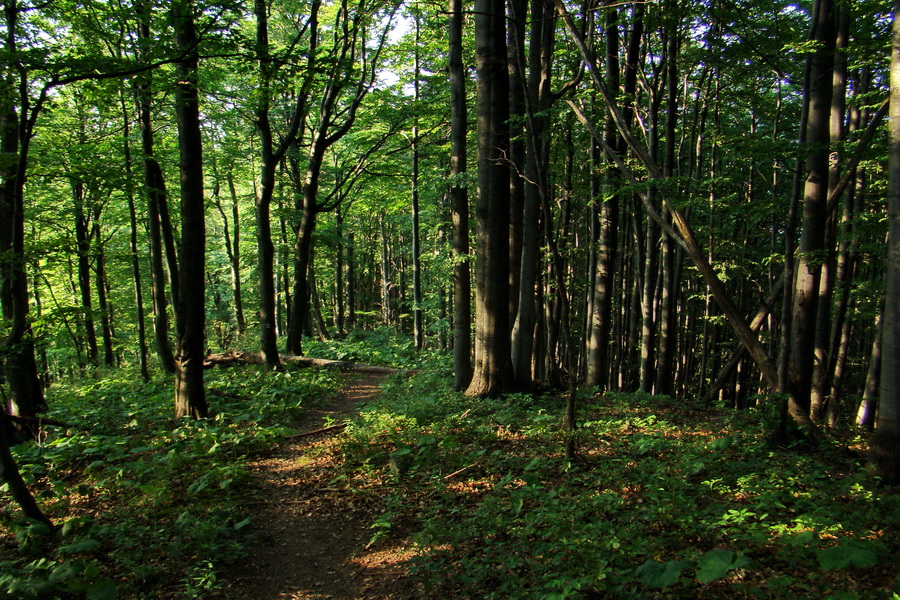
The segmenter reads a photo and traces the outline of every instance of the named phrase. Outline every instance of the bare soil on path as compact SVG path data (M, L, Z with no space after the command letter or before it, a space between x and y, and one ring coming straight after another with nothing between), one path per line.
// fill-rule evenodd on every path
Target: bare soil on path
M260 488L260 496L249 501L248 514L252 515L254 532L247 545L245 559L231 568L222 588L221 600L346 599L365 600L422 598L423 594L419 585L407 575L407 563L412 554L404 535L392 536L392 540L371 544L373 532L371 525L384 507L383 491L367 493L347 489L333 481L340 458L335 441L341 430L331 430L308 436L288 438L270 453L253 461L249 467ZM312 411L298 427L301 432L314 431L333 421L341 422L355 413L357 405L376 396L383 375L349 373L335 402L326 410Z

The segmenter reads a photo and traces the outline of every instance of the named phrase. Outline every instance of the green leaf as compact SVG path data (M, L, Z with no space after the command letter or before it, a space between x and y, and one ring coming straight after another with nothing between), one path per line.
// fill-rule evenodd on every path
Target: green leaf
M749 558L731 551L719 549L714 549L707 552L698 562L697 579L702 583L706 584L721 578L733 569L740 568L749 565L751 562Z
M240 530L244 528L249 525L252 521L252 518L249 517L235 524L234 527L235 530Z
M71 554L91 552L101 546L99 541L89 538L83 538L72 543L59 547L57 551L61 554Z
M876 554L871 550L858 543L846 543L819 551L818 556L819 563L822 568L826 570L837 570L852 566L861 568L873 566L878 562Z
M641 583L648 587L661 588L667 587L673 585L679 581L682 571L693 565L688 561L669 561L662 563L652 560L647 560L642 566L637 569L637 574Z
M86 600L117 600L118 596L117 587L111 579L105 578L91 584L86 593Z

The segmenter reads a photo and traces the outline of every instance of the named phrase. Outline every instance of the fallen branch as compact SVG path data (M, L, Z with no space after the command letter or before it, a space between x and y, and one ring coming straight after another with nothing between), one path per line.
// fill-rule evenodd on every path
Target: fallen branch
M448 480L456 476L461 474L470 469L480 464L480 462L476 462L451 473L443 477L443 480Z
M36 425L39 427L46 425L59 427L67 429L83 429L75 425L53 419L38 417L25 417L14 415L8 415L8 417L12 422L17 423L31 425Z
M281 357L284 364L294 364L305 367L317 367L338 369L345 372L380 374L393 374L410 371L381 366L367 365L354 362L288 355ZM233 351L229 352L209 354L204 361L204 368L210 368L214 366L228 367L240 364L266 364L259 352L249 352Z
M293 439L311 436L316 434L328 432L338 430L345 428L348 424L347 422L333 425L315 430L296 434L288 435L284 436L285 439Z

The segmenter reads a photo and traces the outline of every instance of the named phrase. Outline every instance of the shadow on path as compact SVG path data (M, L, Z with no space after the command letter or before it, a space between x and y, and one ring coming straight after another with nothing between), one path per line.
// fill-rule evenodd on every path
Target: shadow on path
M406 575L406 565L412 554L403 542L380 544L372 548L367 547L373 533L370 526L383 509L383 498L375 492L344 490L333 483L334 470L340 459L334 438L341 433L333 430L308 436L287 439L268 455L253 461L249 466L263 493L246 508L253 517L254 534L248 542L245 559L232 567L219 598L224 600L325 599L358 599L362 600L422 598L421 589ZM383 374L348 374L339 396L328 410L312 412L300 427L300 431L313 431L322 427L328 417L340 422L355 413L357 405L374 397L378 392Z

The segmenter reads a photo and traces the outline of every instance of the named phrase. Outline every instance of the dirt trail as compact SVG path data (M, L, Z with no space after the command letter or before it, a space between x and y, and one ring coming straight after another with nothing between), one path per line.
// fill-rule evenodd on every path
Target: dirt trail
M366 548L373 535L370 525L382 509L382 498L376 495L347 492L331 481L338 456L334 453L336 430L311 436L287 439L270 454L251 463L250 468L263 493L248 508L253 517L254 535L246 549L246 559L231 570L230 581L225 582L221 600L328 599L354 599L364 600L420 598L421 593L416 583L405 574L410 553L404 543L388 543ZM357 404L376 396L383 375L373 374L348 374L338 398L328 410L313 411L300 427L300 431L311 431L322 427L329 416L337 422L355 413Z

